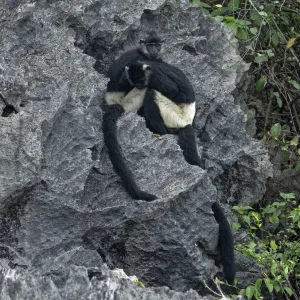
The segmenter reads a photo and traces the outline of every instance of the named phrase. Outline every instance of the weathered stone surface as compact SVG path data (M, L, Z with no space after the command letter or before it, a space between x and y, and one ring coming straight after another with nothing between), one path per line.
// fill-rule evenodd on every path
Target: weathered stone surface
M37 272L27 272L21 269L17 270L8 269L0 270L0 287L2 300L15 300L19 299L26 300L39 300L43 299L52 300L64 300L85 299L98 300L96 299L106 300L110 299L121 300L144 300L148 299L159 300L183 300L187 299L194 300L208 300L212 297L200 297L195 291L191 290L184 293L173 291L165 287L155 288L142 288L128 279L124 279L103 268L99 269L89 270L83 267L73 267L59 270L54 274L50 274L43 276Z
M245 129L245 115L230 95L246 66L236 52L236 43L231 32L202 13L198 7L189 6L187 1L171 0L153 0L144 4L139 0L109 1L31 1L21 0L16 1L3 1L0 5L0 21L4 29L0 31L0 100L2 111L0 119L0 204L1 223L0 247L2 256L16 264L28 266L29 272L39 271L42 275L53 274L62 267L74 265L90 268L106 264L113 268L123 268L128 275L136 275L148 286L165 286L184 292L192 288L204 294L200 280L208 280L218 272L211 255L216 252L218 227L210 208L215 200L247 203L258 201L265 190L265 180L270 175L268 159L258 142L248 136ZM165 59L182 69L194 85L197 98L197 114L195 125L199 132L199 149L206 161L206 170L188 165L184 160L175 136L154 137L146 128L144 120L132 113L120 118L118 136L129 166L135 172L138 185L160 197L154 202L133 201L124 190L109 161L101 133L103 94L107 81L105 75L110 63L126 49L135 47L149 29L157 29L167 41Z

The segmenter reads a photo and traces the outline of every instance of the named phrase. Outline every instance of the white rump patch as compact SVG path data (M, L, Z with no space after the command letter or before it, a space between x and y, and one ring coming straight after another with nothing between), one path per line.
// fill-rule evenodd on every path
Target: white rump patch
M140 109L143 105L143 102L145 94L147 89L146 88L142 89L133 88L125 97L120 103L126 112L131 111L136 111Z
M123 105L121 103L125 96L125 93L123 92L106 92L105 97L106 103L109 105L115 104L119 104Z
M168 128L183 128L188 125L191 125L195 116L195 102L188 104L180 104L178 105L160 93L155 90L155 101L158 106L165 125Z

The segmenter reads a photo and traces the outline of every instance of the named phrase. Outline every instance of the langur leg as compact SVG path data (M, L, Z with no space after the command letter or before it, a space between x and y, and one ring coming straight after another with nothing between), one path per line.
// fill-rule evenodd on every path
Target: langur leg
M168 133L166 128L158 106L156 102L155 101L155 91L153 90L147 90L144 100L144 115L146 122L147 127L154 133L157 134L161 135L166 134Z

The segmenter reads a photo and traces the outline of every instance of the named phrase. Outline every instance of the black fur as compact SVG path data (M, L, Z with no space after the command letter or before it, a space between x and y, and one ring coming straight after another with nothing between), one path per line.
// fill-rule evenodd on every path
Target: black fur
M160 135L166 134L168 133L167 129L164 124L163 119L160 113L159 108L155 102L154 100L155 98L155 90L149 89L148 89L145 95L144 100L143 106L144 108L144 119L145 117L147 127L153 132Z
M121 77L124 72L125 66L128 66L135 62L139 60L148 60L148 57L142 52L140 48L138 48L127 51L123 54L115 61L113 63L108 71L107 75L110 79L112 81L118 83L121 78Z
M177 104L181 104L183 103L187 104L195 102L195 95L193 87L186 76L181 70L174 66L162 61L147 61L146 64L150 65L152 69L152 73L148 84L148 88L156 90Z
M230 225L226 218L223 210L217 201L212 205L212 209L214 213L214 216L219 225L219 235L218 244L220 251L220 256L223 267L224 274L226 279L229 284L233 284L235 276L236 270L234 254L234 242L232 233Z
M187 125L186 127L179 129L178 136L178 143L182 150L183 150L183 154L187 162L192 165L196 165L204 169L205 168L205 164L203 159L200 159L198 155L196 142L195 129L191 126L193 125Z
M124 72L125 67L130 65L135 62L140 61L147 61L151 59L148 54L144 53L142 49L139 46L138 48L130 50L129 50L124 53L115 61L113 63L109 69L107 73L107 77L109 77L111 82L117 83L119 82ZM157 35L155 31L151 31L147 37L143 42L144 44L153 43L160 44L164 41ZM162 60L155 57L154 60L158 60L160 61Z
M151 201L156 199L157 197L151 194L141 191L136 184L135 180L133 175L126 165L125 160L122 154L121 148L118 142L116 133L117 129L117 121L119 117L123 114L124 110L121 105L117 104L109 106L103 117L103 127L104 139L106 147L107 147L110 159L116 172L121 178L124 185L126 189L133 199L140 200Z

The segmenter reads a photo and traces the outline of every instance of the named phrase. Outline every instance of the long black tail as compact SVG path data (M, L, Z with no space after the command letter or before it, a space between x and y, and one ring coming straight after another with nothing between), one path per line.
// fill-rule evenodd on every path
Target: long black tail
M133 199L149 201L155 200L157 197L151 194L144 192L140 190L135 182L134 177L132 173L126 165L120 146L117 139L117 121L124 111L123 107L118 104L114 104L109 106L103 117L103 127L104 141L106 146L108 150L109 156L115 171L121 178L126 189Z
M234 254L234 244L233 237L230 225L226 218L223 210L217 201L212 205L212 209L214 213L214 216L219 225L219 235L218 244L220 252L221 262L223 266L223 270L227 281L229 284L233 284L236 271L235 261Z
M205 164L203 159L200 159L199 155L198 154L196 142L195 129L191 126L193 125L187 125L186 127L179 129L178 136L178 143L182 150L183 150L183 154L187 162L192 165L196 165L202 168L204 168Z

